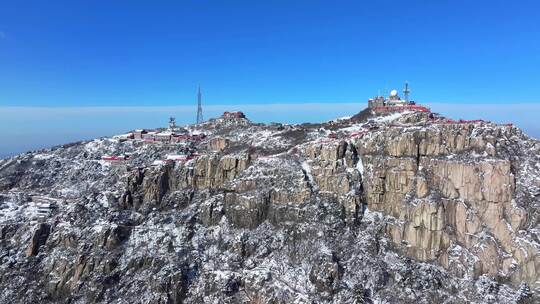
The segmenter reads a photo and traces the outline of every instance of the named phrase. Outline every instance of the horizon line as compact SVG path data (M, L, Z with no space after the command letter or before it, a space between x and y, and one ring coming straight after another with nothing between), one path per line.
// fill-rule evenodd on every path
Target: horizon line
M197 108L197 104L190 105L185 104L181 105L78 105L72 106L66 105L58 106L54 105L50 106L28 105L19 106L13 105L0 105L0 109L10 109L8 110L22 109L104 109L179 109L185 108L186 109ZM367 108L367 101L361 102L347 101L349 102L282 102L260 103L229 103L203 104L203 108L211 108L234 107L242 106L253 107L265 107L269 105L276 105L280 106L293 105L322 105L326 106L331 105L353 105L366 104ZM471 106L475 105L490 106L507 106L511 105L518 106L540 106L540 101L536 102L518 102L514 103L510 102L503 103L499 102L458 102L437 101L433 102L418 103L418 104L431 105L450 105Z

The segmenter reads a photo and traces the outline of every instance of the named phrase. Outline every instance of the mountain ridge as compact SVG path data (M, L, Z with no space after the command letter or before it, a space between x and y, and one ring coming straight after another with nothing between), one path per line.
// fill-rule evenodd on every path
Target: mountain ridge
M540 264L539 247L540 142L523 134L518 128L481 121L455 121L429 113L409 112L378 115L368 109L352 117L316 124L254 124L246 118L224 116L180 131L188 135L179 142L159 142L122 136L75 143L23 154L0 161L0 184L2 208L2 287L6 291L0 301L96 302L239 303L380 303L485 302L532 303L538 300ZM42 199L54 203L55 207L37 221L32 210ZM128 155L130 160L104 161L103 155ZM192 137L204 133L204 138Z

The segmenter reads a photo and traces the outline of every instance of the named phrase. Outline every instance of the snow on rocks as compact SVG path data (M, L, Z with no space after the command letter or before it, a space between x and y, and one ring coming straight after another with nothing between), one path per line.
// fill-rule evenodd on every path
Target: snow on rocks
M518 132L481 123L459 125L431 124L429 118L415 113L395 113L390 115L340 119L321 124L271 125L254 124L245 119L218 119L185 128L191 133L206 133L207 139L191 143L159 144L111 138L104 138L31 153L0 161L0 217L2 239L7 240L0 249L0 266L5 282L0 302L16 299L33 302L51 299L86 302L240 302L322 303L361 302L380 303L413 302L497 302L514 303L536 294L535 286L507 284L509 278L482 276L462 266L481 262L478 252L488 250L484 242L470 248L455 242L448 249L449 269L441 267L436 260L423 262L407 256L415 247L409 238L396 245L393 234L403 236L408 233L390 231L392 225L406 225L409 212L422 222L412 229L416 231L439 213L426 216L420 211L438 207L441 196L432 186L424 198L416 197L421 179L408 183L417 170L427 179L433 172L427 156L439 162L457 164L491 163L504 158L514 162L512 173L516 176L515 195L509 207L526 212L537 208L540 185L538 145ZM30 192L65 200L44 222L51 226L52 232L36 257L28 258L24 255L34 228L26 219ZM521 222L517 213L498 229L509 229L523 248L538 250L537 215L528 212L529 220ZM415 208L392 217L378 204L371 204L372 194L387 195L404 195L404 203L394 209ZM417 137L428 132L435 134L433 144L442 147L419 153ZM472 141L481 148L461 149L461 139L442 136L470 131ZM195 156L184 164L166 162L167 155L190 155ZM130 155L128 161L117 163L100 160L105 155ZM227 139L228 143L219 149L210 149L207 142L217 137ZM495 240L490 233L476 234L468 232L472 239ZM480 213L465 209L463 217L472 218ZM533 251L524 250L522 256L530 260ZM470 206L470 201L462 201L458 207ZM16 190L22 195L6 195Z

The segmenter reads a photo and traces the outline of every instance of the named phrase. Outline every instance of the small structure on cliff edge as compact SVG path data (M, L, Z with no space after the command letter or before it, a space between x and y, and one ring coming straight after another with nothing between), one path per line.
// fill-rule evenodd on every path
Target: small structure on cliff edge
M222 118L230 119L230 118L234 119L235 118L246 118L245 114L243 112L239 111L235 111L229 112L230 111L225 111L222 116Z
M424 106L418 105L413 101L410 101L409 98L410 91L407 81L405 87L403 91L405 95L405 99L401 99L398 95L397 90L392 90L388 98L386 98L383 96L377 96L368 100L368 108L372 109L374 112L378 113L401 112L406 111L431 112L430 109Z

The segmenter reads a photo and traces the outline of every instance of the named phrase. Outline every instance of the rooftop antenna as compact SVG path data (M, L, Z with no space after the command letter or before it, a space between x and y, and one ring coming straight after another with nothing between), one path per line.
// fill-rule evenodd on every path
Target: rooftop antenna
M203 122L202 105L202 96L200 87L199 85L198 92L198 101L197 116L196 123L199 124Z
M409 96L410 92L411 92L409 88L408 81L405 81L405 87L403 91L404 95L404 98L406 102L409 102Z

